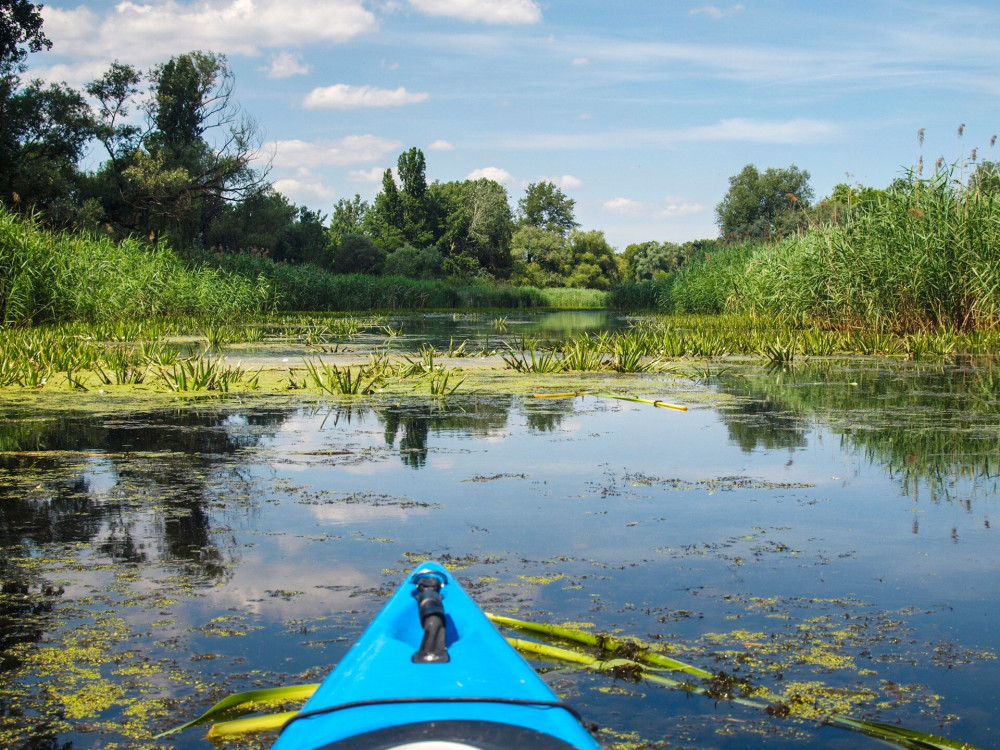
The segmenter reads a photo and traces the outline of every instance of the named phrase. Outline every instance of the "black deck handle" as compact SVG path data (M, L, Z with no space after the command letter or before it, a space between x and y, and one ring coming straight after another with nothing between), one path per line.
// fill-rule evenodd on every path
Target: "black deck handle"
M444 663L451 660L446 647L445 613L441 591L442 581L437 575L425 575L416 579L413 595L417 600L420 620L424 632L420 648L412 657L413 663Z

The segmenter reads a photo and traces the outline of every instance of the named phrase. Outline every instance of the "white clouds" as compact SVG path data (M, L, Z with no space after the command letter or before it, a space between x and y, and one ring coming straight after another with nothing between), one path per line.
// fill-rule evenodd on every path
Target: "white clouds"
M197 0L185 3L174 0L158 0L146 3L123 0L99 16L85 7L66 11L47 6L42 10L46 31L58 54L80 59L119 59L137 64L163 61L182 50L201 49L222 53L255 55L265 48L299 46L315 42L341 43L377 29L376 17L363 7L361 0L325 0L321 3L298 3L291 0Z
M270 145L275 149L274 166L280 168L308 168L316 166L343 166L378 161L387 154L399 150L403 145L401 141L369 135L348 136L337 140L324 140L313 142L307 142L299 140L287 140L277 141Z
M488 167L475 170L466 176L466 180L490 179L495 181L506 187L512 187L516 186L516 180L510 173L503 169L496 167Z
M538 180L541 182L548 182L552 183L557 187L564 190L576 189L582 187L583 183L580 179L572 175L563 175L556 177L543 176Z
M660 204L642 202L620 196L604 203L602 208L607 213L622 216L638 218L669 219L677 218L707 212L710 207L704 204L677 197L667 197Z
M642 215L646 212L647 208L646 204L628 198L620 197L603 203L603 210L609 213L626 216L638 216Z
M285 78L297 75L305 75L310 71L311 67L302 61L301 55L288 52L282 52L272 55L270 65L261 70L267 70L267 78Z
M760 120L752 120L744 118L723 119L714 125L694 127L674 134L676 140L703 142L748 142L774 144L794 144L817 143L832 139L838 132L838 127L828 121L800 118L784 121Z
M589 59L586 57L577 57L573 59L571 64L574 66L585 66L589 64Z
M385 171L383 167L374 167L368 170L350 170L346 178L351 182L369 184L380 184Z
M411 5L426 14L453 17L468 21L478 21L494 24L534 24L541 20L541 11L537 4L531 0L410 0Z
M428 146L428 151L455 151L455 146L447 140L440 139L435 141Z
M559 133L523 133L501 136L496 145L505 148L540 150L591 150L604 151L639 147L674 148L691 143L716 143L721 142L767 144L802 144L827 143L841 135L841 127L829 121L800 118L788 120L757 120L746 118L730 118L708 125L700 125L679 129L635 129L581 134Z
M725 9L721 9L713 5L708 5L688 11L690 16L701 15L705 15L713 19L718 20L724 17L745 10L744 4L737 4Z
M307 169L302 168L297 170L294 177L276 180L273 184L274 189L291 199L292 203L313 203L314 199L318 198L325 202L332 200L335 196L335 191L324 184L321 177Z
M422 102L430 98L428 93L412 93L401 87L394 90L382 89L369 86L353 86L345 84L337 84L329 87L316 88L306 96L303 105L308 109L328 108L341 109L351 109L367 107L377 107L400 106Z

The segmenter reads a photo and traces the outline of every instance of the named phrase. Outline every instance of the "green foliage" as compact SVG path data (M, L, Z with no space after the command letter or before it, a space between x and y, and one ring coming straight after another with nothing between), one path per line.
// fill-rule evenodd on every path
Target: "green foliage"
M613 309L628 311L651 310L657 310L666 311L670 305L670 294L674 279L673 275L663 275L654 280L636 281L617 284L610 290L607 305Z
M436 248L430 247L419 249L408 245L404 245L387 256L385 260L384 271L387 276L401 276L413 279L440 279L445 277L444 258Z
M989 330L1000 328L1000 207L987 172L964 185L952 169L944 169L925 179L912 174L883 191L858 202L842 225L819 225L804 234L772 245L750 244L732 246L709 255L706 260L688 263L678 272L669 295L673 310L688 312L732 312L772 316L791 324L898 332L942 329Z
M258 313L265 310L271 298L269 282L257 277L250 279L207 267L189 267L170 250L153 251L143 243L133 240L117 243L107 237L96 239L44 230L33 221L23 219L0 207L0 320L6 325L26 325L45 321L137 319L158 315L209 314L217 316Z
M622 255L625 265L624 280L628 282L652 280L660 274L668 273L674 270L683 262L686 257L682 248L674 243L649 241L628 245Z
M706 254L700 258L694 258L677 272L669 292L669 303L660 307L666 312L693 313L720 313L726 310L745 272L746 262L756 246L752 244L742 244L723 248L715 252Z
M15 65L21 62L29 52L38 52L44 49L51 48L52 44L42 31L43 20L40 12L43 6L32 3L27 0L6 0L0 8L0 65ZM27 50L22 46L27 44Z
M77 163L93 131L93 124L87 104L79 93L63 85L52 84L45 86L38 80L22 86L18 74L5 63L0 62L0 199L17 202L23 209L45 211L51 223L70 223L81 209L73 203L74 193L79 189L80 179Z
M1000 196L1000 162L994 161L984 161L979 163L969 180L969 188L984 195Z
M435 183L430 188L434 200L442 216L442 229L437 245L448 258L466 257L472 259L478 268L500 278L508 278L511 270L511 239L514 228L513 218L505 188L494 180L480 179L461 182Z
M164 366L159 366L159 376L169 390L176 392L208 391L229 392L232 386L242 381L250 388L256 388L259 373L249 374L239 366L229 367L220 359L213 360L205 357L198 357L175 362L169 369Z
M370 208L368 202L363 200L359 194L355 194L353 199L340 198L334 206L329 229L329 244L333 246L339 245L344 235L349 234L362 234L365 223L365 218Z
M331 395L367 395L373 393L381 381L380 377L376 374L366 373L364 366L354 369L350 367L340 368L335 364L331 365L320 360L305 360L304 363L309 377L314 386ZM365 378L369 379L367 383L363 382Z
M390 169L383 174L382 188L372 207L364 216L364 230L386 254L406 244L422 247L435 244L440 236L440 212L434 193L429 191L425 176L426 166L424 155L419 149L412 148L398 156L397 164L400 186L396 182ZM353 218L353 207L343 206L343 215L345 219Z
M276 261L309 262L324 268L331 268L335 260L329 247L327 231L323 224L323 215L303 207L296 208L282 195L269 187L261 187L249 193L240 202L223 205L212 219L204 236L207 247L228 252L242 252L263 254Z
M523 226L515 234L512 240L512 253L514 257L512 281L542 287L566 287L608 290L618 280L618 262L613 248L607 243L601 231L574 231L567 238L556 232L532 226Z
M566 280L564 286L608 290L618 279L618 266L614 250L605 239L603 232L594 230L585 232L577 230L570 234L568 246L568 257L562 269L562 273Z
M364 235L348 234L343 236L342 240L334 251L334 269L339 273L354 274L352 273L378 274L382 272L386 257L385 251Z
M575 201L569 198L554 183L547 181L528 184L524 196L518 201L518 220L521 225L534 227L565 236L579 225L574 216Z
M261 136L254 121L242 112L233 99L234 79L224 56L205 52L188 52L153 68L146 78L151 89L147 99L140 99L142 76L134 67L115 62L107 72L87 86L87 91L100 103L97 133L110 158L100 171L104 178L94 184L105 189L99 197L104 206L106 218L119 229L157 236L170 232L178 249L185 249L197 238L206 235L210 220L225 203L241 198L261 186L266 169L251 167ZM129 120L126 112L135 107L147 113L147 128L141 129Z
M729 177L730 187L725 197L716 207L717 220L721 236L727 240L764 239L789 234L802 227L809 221L805 211L814 196L808 181L810 174L794 165L784 169L769 168L761 174L753 164L747 164L739 174Z

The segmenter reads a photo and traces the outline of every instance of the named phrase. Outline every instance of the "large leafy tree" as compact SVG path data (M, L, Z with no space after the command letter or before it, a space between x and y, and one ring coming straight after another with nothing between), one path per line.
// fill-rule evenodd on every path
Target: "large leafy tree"
M89 107L79 93L63 85L53 84L45 86L38 80L21 87L17 75L0 76L0 199L19 202L30 208L43 211L50 222L71 221L77 212L72 201L78 186L79 174L77 163L93 130Z
M411 148L398 156L397 169L401 185L400 193L402 213L402 223L401 230L406 242L414 246L421 247L434 244L439 233L439 213L433 194L429 193L426 177L426 164L424 155L420 149Z
M524 196L518 201L518 219L520 224L539 228L565 236L579 225L574 216L575 201L567 197L564 192L549 180L528 184Z
M566 286L580 288L609 289L619 278L617 262L614 249L606 240L602 231L575 231L570 234L568 243L569 253L568 265L563 271Z
M72 202L79 175L76 164L92 131L89 110L80 94L64 85L53 84L46 86L36 80L22 86L21 74L25 71L25 60L28 54L51 48L51 42L42 31L41 7L25 0L0 0L0 200L21 203L32 209L42 209L50 221L67 220L75 211Z
M383 174L382 189L375 199L371 209L364 216L365 233L386 253L391 252L405 244L403 202L391 170L387 169Z
M533 285L539 287L556 287L564 285L563 269L569 264L569 252L566 239L562 234L530 225L524 225L517 230L511 239L511 250L513 258L513 272L510 279L516 283Z
M444 225L437 245L454 264L461 258L469 258L478 267L495 276L506 278L511 271L511 239L514 229L513 216L505 188L494 180L483 179L459 182L435 183L430 188L436 203L444 217Z
M813 198L813 191L809 184L809 173L793 165L785 169L769 168L762 173L752 164L747 164L738 174L729 178L730 187L725 197L716 207L717 222L723 239L767 239L797 228L799 220L805 221L806 212Z
M176 243L182 247L199 238L204 240L211 221L227 203L245 198L263 185L267 167L255 167L261 136L255 122L245 115L233 99L234 78L223 55L195 51L180 55L152 69L145 77L135 68L117 62L102 76L87 86L87 92L100 102L98 134L110 157L97 181L114 192L104 196L110 219L130 231L150 232L154 237L167 230L173 234ZM146 113L146 128L138 128L128 120L129 109L138 106ZM138 100L143 78L151 85L149 98Z
M686 259L687 255L685 249L675 243L665 242L648 241L628 245L623 254L623 258L625 267L624 274L626 281L638 281L651 280L659 274L672 272Z
M0 0L0 64L5 63L12 66L17 66L24 60L29 52L36 52L51 48L52 44L42 31L43 20L40 12L43 6L34 4L28 0Z
M343 236L347 234L361 234L365 225L365 218L370 208L368 202L363 200L359 194L355 194L354 199L340 198L334 206L329 228L329 240L331 245L335 246L339 244Z

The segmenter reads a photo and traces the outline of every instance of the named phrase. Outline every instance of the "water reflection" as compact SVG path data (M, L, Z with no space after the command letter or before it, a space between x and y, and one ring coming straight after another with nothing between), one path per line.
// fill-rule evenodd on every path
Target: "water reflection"
M720 378L720 389L740 398L738 405L722 412L733 440L749 452L760 446L794 448L804 446L811 424L819 422L843 437L849 449L861 451L869 462L880 465L912 491L925 482L932 494L952 495L958 480L996 480L1000 471L1000 402L997 398L1000 370L993 362L984 362L975 367L950 365L890 364L867 361L853 361L802 366L774 373L759 372L752 376Z
M924 684L945 698L929 707L915 702L892 720L936 722L949 712L976 716L953 733L986 746L996 710L989 695L1000 679L987 654L1000 643L987 627L997 603L999 557L987 520L996 503L997 407L989 372L852 363L769 373L748 369L718 379L700 392L702 406L682 413L591 397L556 400L470 395L445 399L364 400L275 408L236 404L129 415L45 415L12 409L0 426L0 718L29 739L13 747L93 747L104 741L152 749L149 733L171 722L156 711L119 702L66 721L76 705L43 689L52 672L39 672L31 653L95 642L114 659L91 669L104 683L127 685L127 696L167 696L189 715L209 701L199 686L215 683L217 694L277 683L312 681L340 657L408 565L427 556L450 560L483 603L546 620L591 622L599 628L662 638L693 650L706 634L736 630L704 662L752 671L729 652L757 643L816 639L815 622L867 623L838 646L868 673L805 662L787 665L788 680L825 680L842 690L886 684ZM684 704L679 697L639 687L556 674L590 716L620 730L629 722L672 745L745 749L759 737L716 732L732 705ZM912 486L963 501L930 505L912 501ZM805 728L810 746L834 750L841 738ZM907 637L892 641L866 624L891 621ZM177 750L201 750L207 746L196 732L176 739ZM925 654L951 654L947 676ZM700 718L675 731L674 716L694 711ZM118 736L141 715L143 737ZM767 739L777 747L796 747L792 734ZM47 730L25 716L55 717Z
M226 553L216 544L207 507L215 496L214 485L227 478L226 458L256 444L285 420L286 412L252 411L236 417L228 411L190 409L152 412L124 417L55 416L43 419L15 412L0 428L0 443L5 447L0 456L0 540L5 550L22 546L87 543L116 563L146 563L152 556L196 572L207 583L226 577Z

